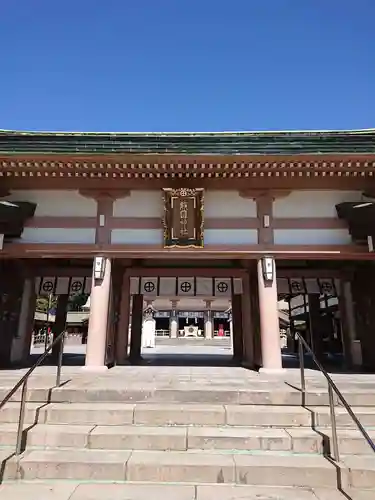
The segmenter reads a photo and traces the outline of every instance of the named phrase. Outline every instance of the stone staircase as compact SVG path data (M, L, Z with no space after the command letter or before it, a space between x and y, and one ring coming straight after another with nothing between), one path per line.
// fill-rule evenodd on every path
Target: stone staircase
M194 346L205 347L217 347L226 348L230 349L232 345L232 341L230 337L217 337L210 339L205 338L189 337L180 337L176 338L162 337L156 337L156 346L170 346L177 347L186 346L190 347Z
M17 483L17 463L12 455L16 439L19 405L17 396L0 411L0 449L4 485L0 487L1 498L14 497L28 484L28 500L34 487L38 500L64 494L60 499L87 500L160 498L219 499L300 500L352 498L356 500L375 499L375 458L370 448L356 429L344 408L337 406L340 451L343 456L339 467L329 459L330 434L330 418L326 391L322 385L310 384L306 409L300 406L300 393L289 384L258 378L255 389L251 389L241 382L237 388L206 382L197 383L178 375L179 383L152 378L141 384L129 383L127 390L119 387L118 379L110 375L98 379L92 374L93 379L72 380L60 389L50 390L45 387L31 387L25 416L24 451L19 462ZM370 385L359 387L348 387L347 399L355 405L354 410L375 439L375 393ZM338 481L348 497L338 492Z

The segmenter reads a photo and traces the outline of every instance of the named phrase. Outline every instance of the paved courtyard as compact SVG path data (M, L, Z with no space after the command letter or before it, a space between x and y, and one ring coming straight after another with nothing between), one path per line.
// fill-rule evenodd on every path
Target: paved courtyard
M231 347L221 346L208 346L207 345L158 345L154 348L142 348L142 355L145 360L153 364L182 365L226 365L231 364L232 351ZM64 364L82 366L84 363L84 358L86 351L86 345L79 344L77 345L64 345ZM44 351L44 346L40 346L32 347L31 353L35 361Z

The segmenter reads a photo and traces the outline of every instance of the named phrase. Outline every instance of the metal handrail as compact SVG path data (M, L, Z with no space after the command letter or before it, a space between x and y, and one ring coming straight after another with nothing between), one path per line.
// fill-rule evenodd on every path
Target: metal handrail
M301 381L302 406L305 406L306 402L306 384L304 358L304 348L310 354L315 364L325 377L328 383L328 389L330 412L332 432L333 450L333 458L336 462L340 462L340 457L338 441L335 408L333 392L334 392L344 407L371 448L374 453L375 451L375 444L353 411L349 404L328 373L319 361L311 348L299 332L295 332L298 338L298 346Z
M53 348L55 346L60 342L60 347L58 357L56 376L56 382L55 387L60 387L61 383L61 372L63 357L65 331L64 329L47 348L43 354L39 357L35 363L7 394L0 403L0 411L22 385L20 408L18 423L16 446L15 457L16 455L17 460L22 452L22 439L24 423L28 379L34 371L46 358Z

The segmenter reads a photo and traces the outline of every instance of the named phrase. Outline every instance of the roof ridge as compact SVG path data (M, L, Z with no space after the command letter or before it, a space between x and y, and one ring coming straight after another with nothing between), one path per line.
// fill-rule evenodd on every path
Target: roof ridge
M163 136L167 137L184 136L245 136L268 135L276 134L280 135L309 134L313 135L326 134L346 134L350 135L375 133L375 128L369 128L367 129L349 129L321 130L309 129L311 130L283 130L243 131L218 131L202 132L194 131L164 132L156 132L116 131L107 132L105 131L96 132L90 131L86 132L82 131L36 131L0 129L0 134L25 135L48 135L59 136L80 135L84 136L115 135L129 136L133 135L140 136Z

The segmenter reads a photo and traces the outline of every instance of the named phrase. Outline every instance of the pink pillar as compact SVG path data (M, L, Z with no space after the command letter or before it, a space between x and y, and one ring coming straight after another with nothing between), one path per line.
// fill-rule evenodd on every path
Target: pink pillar
M90 311L86 353L85 368L96 371L106 370L107 331L111 283L111 260L106 258L105 265L104 280L98 280L93 278L90 299Z
M260 259L257 264L259 297L260 329L261 335L261 341L262 363L263 371L267 371L282 370L282 365L281 348L279 326L278 303L276 276L276 268L275 261L273 261L273 278L272 282L265 281L263 275L262 262Z

